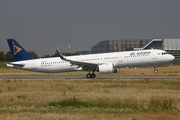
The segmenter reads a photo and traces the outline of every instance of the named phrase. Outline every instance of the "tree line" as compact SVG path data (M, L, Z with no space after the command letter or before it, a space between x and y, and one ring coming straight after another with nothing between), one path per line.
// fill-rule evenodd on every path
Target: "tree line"
M4 51L0 51L0 61L12 62L13 60L12 56L10 51L9 51L5 53ZM36 59L39 58L45 58L54 57L58 57L58 55L59 54L55 53L51 55L47 54L41 57L38 56L37 53L36 53L33 51L28 51L28 52L32 57ZM78 55L78 52L74 52L76 53L62 53L63 55L68 56L74 55Z

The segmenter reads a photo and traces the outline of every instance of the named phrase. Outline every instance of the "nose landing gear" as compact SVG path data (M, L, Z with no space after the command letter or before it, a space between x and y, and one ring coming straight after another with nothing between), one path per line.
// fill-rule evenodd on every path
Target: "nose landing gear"
M157 75L158 71L156 68L157 68L154 64L154 73L156 73Z

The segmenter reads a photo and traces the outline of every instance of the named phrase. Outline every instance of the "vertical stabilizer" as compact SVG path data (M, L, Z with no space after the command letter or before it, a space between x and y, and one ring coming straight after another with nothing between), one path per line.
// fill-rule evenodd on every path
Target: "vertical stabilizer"
M8 44L12 55L14 61L17 62L15 61L29 60L34 58L19 44L15 39L14 39L7 39Z

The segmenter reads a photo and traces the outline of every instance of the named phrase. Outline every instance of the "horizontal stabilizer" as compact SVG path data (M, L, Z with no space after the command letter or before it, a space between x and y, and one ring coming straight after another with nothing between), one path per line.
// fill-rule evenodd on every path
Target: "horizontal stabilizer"
M8 67L12 67L17 66L18 67L22 67L26 64L19 63L15 63L11 62L11 63L5 65Z

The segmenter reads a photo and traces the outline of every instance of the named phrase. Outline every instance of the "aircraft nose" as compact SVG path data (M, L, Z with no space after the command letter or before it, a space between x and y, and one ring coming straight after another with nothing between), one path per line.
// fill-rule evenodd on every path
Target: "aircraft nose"
M169 58L172 62L175 58L172 54Z

